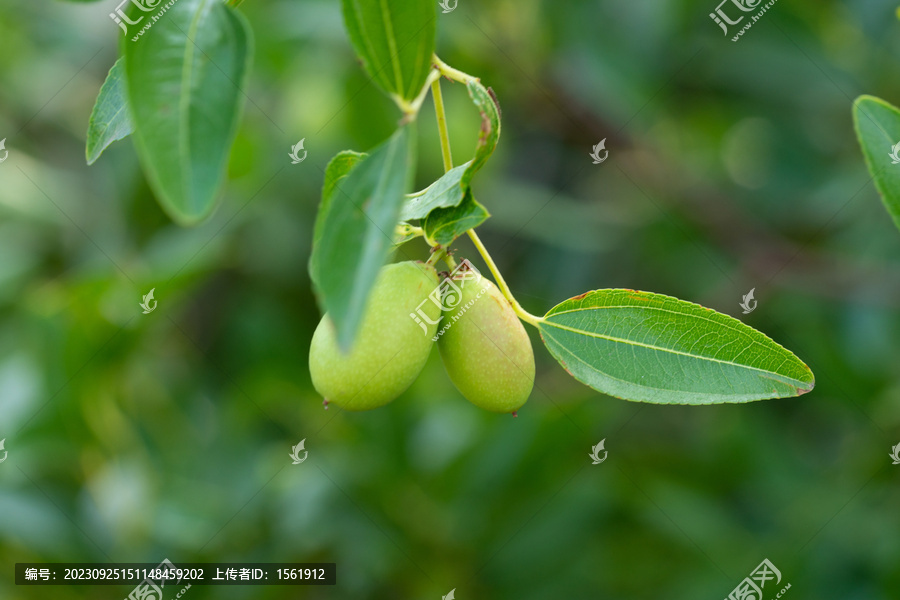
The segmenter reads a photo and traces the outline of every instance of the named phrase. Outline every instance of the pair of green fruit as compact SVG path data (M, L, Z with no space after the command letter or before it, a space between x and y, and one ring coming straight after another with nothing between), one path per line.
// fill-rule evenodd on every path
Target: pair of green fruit
M453 308L442 307L430 299L440 283L437 271L430 264L408 261L382 267L376 281L352 350L345 354L339 349L333 324L327 313L321 320L313 336L310 352L310 369L313 385L326 401L347 410L360 411L380 407L395 399L413 383L425 365L436 337L443 363L454 385L474 405L493 412L513 413L524 405L532 390L535 372L533 350L528 336L509 303L494 284L479 275L473 278L455 273L451 279L458 294Z

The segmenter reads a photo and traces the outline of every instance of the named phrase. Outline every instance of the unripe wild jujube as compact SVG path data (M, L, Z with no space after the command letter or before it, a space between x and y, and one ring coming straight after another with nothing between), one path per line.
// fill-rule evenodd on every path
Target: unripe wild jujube
M509 303L494 284L480 275L475 281L467 280L457 282L462 284L460 302L453 308L445 308L437 342L444 365L451 379L460 392L474 405L493 412L506 413L517 411L526 402L532 390L535 373L534 355L528 335Z
M423 303L439 284L438 277L433 266L409 261L388 265L381 269L368 301L360 327L350 353L345 354L339 349L333 324L327 313L321 320L313 336L310 351L310 372L314 387L328 402L352 411L368 410L385 405L405 391L419 375L430 353L441 308L433 301ZM409 316L420 308L434 325L422 320L427 331Z

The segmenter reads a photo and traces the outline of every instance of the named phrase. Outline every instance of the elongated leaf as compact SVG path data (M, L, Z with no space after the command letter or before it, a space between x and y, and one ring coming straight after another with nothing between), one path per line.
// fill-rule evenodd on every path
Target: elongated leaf
M476 201L469 190L462 202L457 206L446 208L439 208L430 212L424 222L423 227L429 240L445 246L450 244L459 236L469 229L476 227L485 221L490 215L483 205Z
M321 201L319 207L313 235L313 246L315 247L322 238L327 213L336 187L342 179L348 175L353 168L369 155L347 150L339 153L332 158L326 168ZM314 252L310 258L310 272L313 282L317 284L315 278L320 270L319 266L315 262L320 257Z
M482 118L480 134L474 159L450 170L428 188L424 195L406 200L401 215L402 220L426 218L432 211L436 214L426 222L426 229L430 228L438 237L431 239L445 239L449 243L464 231L458 227L471 223L470 228L481 223L490 216L482 205L469 196L471 180L475 173L484 165L495 149L500 135L500 117L499 110L490 92L477 81L472 80L467 85L470 95L478 108Z
M414 99L424 84L431 67L431 62L435 47L436 23L436 3L432 0L342 0L344 20L352 44L357 54L362 60L366 71L381 88L390 94L395 94L407 100Z
M896 226L900 229L900 145L894 150L895 145L900 144L900 110L877 97L861 96L854 102L853 115L856 132L870 173L886 207ZM898 156L896 163L892 155Z
M125 89L123 66L123 59L119 58L113 66L101 88L93 109L90 119L86 143L86 158L89 165L94 163L109 145L130 135L134 129L133 123L127 101Z
M249 28L242 17L219 0L178 0L141 35L126 35L122 41L128 98L135 124L136 144L143 167L160 203L173 219L184 225L197 223L211 213L224 178L228 158L242 113L252 45ZM132 6L130 18L143 17L142 25L157 14L143 13Z
M400 220L420 219L425 217L433 210L437 208L456 206L462 202L464 195L460 182L461 178L468 167L469 162L454 168L447 172L430 186L421 196L406 199L401 212Z
M314 245L310 262L311 278L315 282L321 307L329 314L336 327L339 345L346 350L350 348L361 319L369 292L393 242L393 235L404 197L410 186L413 174L413 135L410 124L401 128L366 157L356 159L355 165L343 179L334 179L325 211L317 215L316 232L318 238Z
M475 156L461 179L461 186L467 190L475 173L480 170L493 153L499 140L501 125L500 110L494 98L488 89L483 86L479 81L471 80L466 84L470 96L480 112L482 121Z
M592 291L568 300L551 309L539 324L542 339L552 354L576 379L605 394L629 400L663 404L693 404L738 403L764 399L796 396L810 391L814 385L814 376L807 366L793 354L760 332L731 317L689 302L658 294L618 289Z

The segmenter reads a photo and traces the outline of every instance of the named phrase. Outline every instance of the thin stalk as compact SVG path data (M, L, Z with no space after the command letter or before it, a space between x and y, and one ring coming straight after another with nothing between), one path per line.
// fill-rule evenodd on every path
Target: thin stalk
M524 310L514 297L489 253L473 229L468 229L467 233L491 271L502 293L520 319L534 326L538 326L543 319L531 314ZM450 147L449 136L439 80L432 83L432 90L437 118L445 172L453 168ZM446 65L435 55L433 59L441 73L446 75L445 70L469 79L473 78ZM434 254L443 253L445 261L451 269L455 268L455 260L446 254L446 250L442 249ZM462 82L466 79L456 79ZM428 263L433 264L430 258Z
M440 83L440 78L433 80L431 86L440 137L443 162L445 172L449 171L453 167L449 135L447 124Z
M492 258L478 236L474 229L468 229L467 233L491 271L503 295L508 301L519 318L528 323L536 327L545 319L531 314L524 310L514 297Z
M444 261L450 269L452 272L457 268L457 264L455 260L451 254L447 253L444 258Z
M432 58L433 64L439 69L440 74L451 80L463 83L467 83L471 80L479 81L479 78L470 75L452 67L443 62L435 53Z
M442 258L446 258L446 249L442 247L436 247L433 253L426 262L426 264L433 266Z
M402 101L398 103L405 114L403 121L406 122L414 120L417 116L423 102L433 82L439 79L441 75L439 71L434 69L430 71L425 83L416 98L411 102Z

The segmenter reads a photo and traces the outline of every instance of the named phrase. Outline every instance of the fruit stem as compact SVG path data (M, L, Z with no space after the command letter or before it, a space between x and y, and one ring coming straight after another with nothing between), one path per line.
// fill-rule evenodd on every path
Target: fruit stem
M468 229L467 233L491 271L501 291L519 318L524 321L536 327L545 319L531 314L524 310L514 297L492 258L478 236L473 229Z
M444 169L445 173L453 168L451 149L448 128L440 83L440 76L431 82L431 87L435 110L441 146L441 151ZM452 271L456 266L456 262L445 249L442 255L444 261ZM428 243L433 243L426 236L425 238ZM435 55L435 60L439 60Z
M433 252L427 261L426 264L433 266L442 258L446 258L446 250L442 247L438 246L433 248Z
M455 270L457 266L456 262L449 252L444 255L444 262L447 264L451 271Z
M543 319L531 314L524 310L514 297L487 250L473 229L468 229L467 233L491 271L502 293L520 319L536 327ZM442 155L445 172L453 167L450 149L449 134L440 86L440 79L432 82L432 90L441 144ZM464 82L478 79L450 67L434 54L433 61L441 74L453 80ZM442 248L433 254L428 263L433 265L436 261L435 256L442 257L451 269L455 268L455 260L447 254L446 249Z
M432 82L431 86L440 138L444 170L446 172L452 169L452 157L449 136L439 77Z

